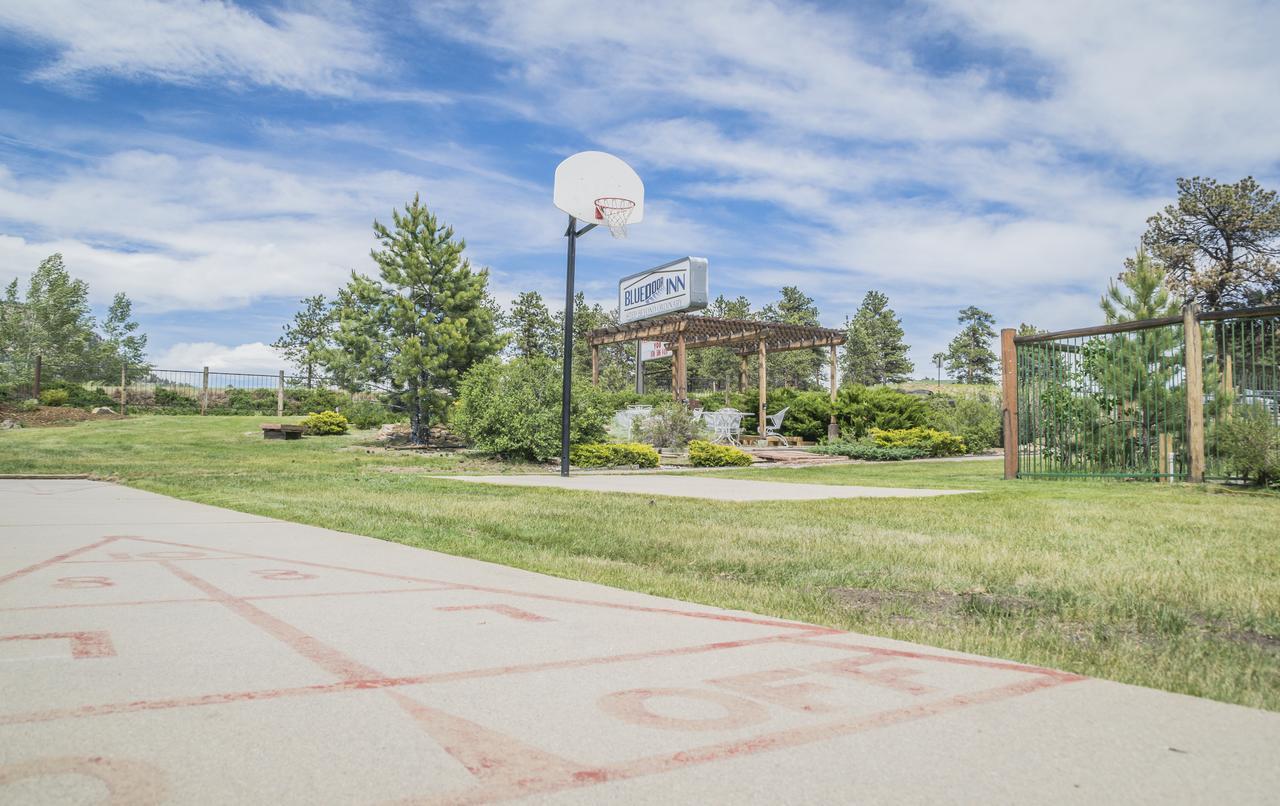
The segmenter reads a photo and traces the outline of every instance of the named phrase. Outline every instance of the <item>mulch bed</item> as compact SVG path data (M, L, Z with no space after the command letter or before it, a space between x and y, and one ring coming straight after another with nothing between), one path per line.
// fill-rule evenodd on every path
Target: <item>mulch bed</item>
M33 411L21 411L16 408L0 405L0 421L10 419L18 421L25 428L67 426L86 421L125 419L121 414L103 414L95 415L84 409L68 407L50 407L42 406Z

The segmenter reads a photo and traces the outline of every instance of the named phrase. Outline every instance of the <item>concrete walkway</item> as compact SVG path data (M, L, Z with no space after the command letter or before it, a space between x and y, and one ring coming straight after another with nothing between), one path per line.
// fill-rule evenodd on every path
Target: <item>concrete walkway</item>
M619 474L575 474L568 477L546 474L451 476L439 477L450 480L513 486L551 487L572 490L699 498L736 502L860 498L908 498L963 494L977 491L811 484L717 478L688 473L668 475L638 473L633 475Z
M85 481L0 481L0 803L468 803L521 799L554 803L1273 803L1280 788L1280 715L1021 665L620 591Z

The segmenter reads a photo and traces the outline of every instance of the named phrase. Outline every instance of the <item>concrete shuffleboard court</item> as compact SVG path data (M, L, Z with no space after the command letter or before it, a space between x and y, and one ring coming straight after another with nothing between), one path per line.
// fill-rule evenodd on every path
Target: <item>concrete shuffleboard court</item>
M523 799L553 803L889 803L912 802L1273 803L1280 788L1280 715L1019 664L642 595L182 501L95 481L0 481L0 803L479 803Z
M602 473L567 476L538 474L442 476L441 479L501 485L547 487L583 491L686 497L739 502L836 499L849 498L885 498L928 497L972 493L978 491L815 484L718 478L692 473L655 474L651 473L626 474Z

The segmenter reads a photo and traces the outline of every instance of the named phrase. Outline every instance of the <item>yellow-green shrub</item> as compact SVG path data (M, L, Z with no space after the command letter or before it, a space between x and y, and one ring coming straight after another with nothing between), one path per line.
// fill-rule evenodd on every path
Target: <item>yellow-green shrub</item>
M696 440L689 443L689 450L690 464L697 467L745 466L752 464L752 457L746 452L732 446L715 444L700 440Z
M338 435L347 433L349 422L345 416L335 411L311 412L302 422L308 433L314 435Z
M638 443L589 443L581 445L573 446L570 452L570 460L573 465L583 468L591 468L624 466L657 467L660 453L650 445Z
M962 455L968 451L963 439L955 434L923 427L904 429L884 429L872 428L869 433L878 446L889 448L914 448L934 457Z
M70 399L70 393L64 389L46 389L40 395L40 401L42 405L53 407L59 407L66 406Z

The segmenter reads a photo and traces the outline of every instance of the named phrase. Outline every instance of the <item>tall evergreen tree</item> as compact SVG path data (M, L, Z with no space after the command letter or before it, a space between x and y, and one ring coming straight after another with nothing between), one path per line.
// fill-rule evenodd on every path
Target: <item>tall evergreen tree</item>
M1195 300L1208 310L1243 304L1280 302L1280 193L1264 189L1250 176L1232 184L1221 184L1210 178L1177 179L1178 201L1149 219L1142 245L1163 265L1170 287L1183 298Z
M969 306L959 312L958 321L962 328L949 344L947 355L947 371L950 377L965 383L993 383L997 357L989 346L996 335L993 327L995 319L992 315L973 306Z
M72 381L86 379L99 373L97 346L100 338L94 331L94 321L90 313L87 284L71 276L65 267L62 254L56 253L42 261L30 277L25 300L20 303L20 318L21 322L14 351L29 364L39 354L50 376ZM9 287L16 292L16 284Z
M294 314L293 319L283 326L283 334L271 345L282 353L286 359L305 373L308 388L313 387L316 370L322 367L332 342L337 319L337 312L334 304L329 302L323 294L302 298L302 308Z
M824 362L822 351L817 349L806 349L778 353L768 356L768 378L770 386L809 389L818 387L818 377ZM781 289L781 297L777 302L765 306L759 314L760 320L810 326L820 326L819 312L814 300L794 286L786 286Z
M1180 304L1171 293L1166 281L1166 271L1145 250L1140 248L1134 258L1126 260L1126 270L1120 276L1120 284L1112 280L1105 295L1100 299L1100 306L1108 323L1113 323L1173 316L1179 314Z
M904 341L904 333L900 320L888 305L888 297L879 291L869 291L854 317L845 324L848 335L842 357L842 382L866 385L876 385L902 382L908 379L915 367L908 357L909 347Z
M463 373L475 363L499 351L503 340L496 332L493 312L487 292L488 270L474 270L464 256L465 242L454 238L453 228L441 224L417 196L401 212L394 211L391 229L375 220L373 228L381 247L370 254L380 270L377 279L354 273L338 304L339 327L334 339L339 350L328 351L333 361L351 379L384 386L402 396L410 416L411 443L423 444L428 440L430 423L443 420L448 401Z
M514 355L522 357L540 356L558 358L562 348L560 336L562 329L560 324L552 315L542 297L537 291L521 292L513 302L504 320L509 337L509 345Z

